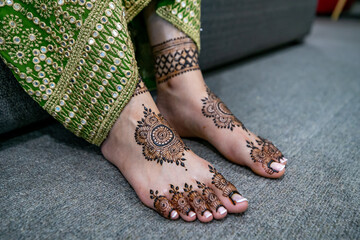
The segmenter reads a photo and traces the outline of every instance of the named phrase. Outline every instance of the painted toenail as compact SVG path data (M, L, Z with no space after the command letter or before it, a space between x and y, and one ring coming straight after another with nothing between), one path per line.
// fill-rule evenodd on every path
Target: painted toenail
M218 212L222 215L226 213L227 211L224 207L220 207L218 210Z
M177 211L173 210L171 213L171 219L176 219L178 215Z
M213 215L208 211L205 211L204 214L205 218L209 218Z
M270 167L276 171L278 172L282 171L285 167L285 165L278 163L274 162L272 163L271 163Z
M285 158L281 158L280 161L280 163L284 163L283 164L287 162L288 160Z
M197 214L195 212L191 211L189 213L189 217L191 217L191 218L195 216Z
M233 194L233 196L231 197L234 202L239 203L246 201L249 201L247 199L238 194Z

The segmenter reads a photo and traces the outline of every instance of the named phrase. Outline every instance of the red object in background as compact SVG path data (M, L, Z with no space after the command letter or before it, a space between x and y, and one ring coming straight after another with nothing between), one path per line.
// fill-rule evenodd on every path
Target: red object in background
M318 0L317 13L324 14L328 14L332 13L335 8L336 4L337 4L338 0ZM347 2L344 8L344 10L346 10L351 6L354 1L355 0L347 0Z

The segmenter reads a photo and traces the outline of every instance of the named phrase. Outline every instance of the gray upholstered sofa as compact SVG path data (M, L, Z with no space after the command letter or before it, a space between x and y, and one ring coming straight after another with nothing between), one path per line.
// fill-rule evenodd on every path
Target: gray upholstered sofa
M142 205L126 181L117 170L102 157L98 148L74 136L53 120L25 93L2 62L0 68L0 132L1 136L0 149L0 239L125 239L149 239L153 237L186 237L197 236L204 231L210 239L212 231L226 231L228 236L235 236L236 229L232 229L226 221L215 222L210 225L181 223L181 232L170 229L180 226L165 220ZM301 41L310 31L315 12L316 0L202 0L202 50L200 58L202 70L209 70L235 61L250 55L296 41ZM212 158L219 155L210 148L201 156ZM193 149L197 150L208 146L202 142L190 143ZM223 171L227 172L232 165L222 165ZM240 215L235 221L246 221ZM269 224L270 229L280 223L275 220L276 225ZM216 237L223 233L217 232Z

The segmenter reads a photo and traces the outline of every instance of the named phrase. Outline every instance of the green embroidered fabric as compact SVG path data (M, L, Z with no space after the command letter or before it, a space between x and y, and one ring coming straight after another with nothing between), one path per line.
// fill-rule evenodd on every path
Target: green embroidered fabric
M46 110L69 130L93 144L100 145L105 139L114 123L134 92L139 76L138 66L132 41L128 28L128 24L151 0L22 0L0 0L0 56L10 69L25 91ZM157 13L186 33L200 46L199 38L200 18L200 4L199 0L174 1L164 0L158 3ZM144 76L150 81L151 77Z

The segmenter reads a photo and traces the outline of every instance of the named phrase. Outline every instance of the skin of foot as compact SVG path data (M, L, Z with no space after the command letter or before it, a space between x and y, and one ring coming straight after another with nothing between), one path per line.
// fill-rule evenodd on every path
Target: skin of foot
M182 137L198 137L208 141L229 160L237 164L249 167L257 174L269 178L279 178L284 174L287 161L282 154L271 142L256 135L247 129L241 121L237 119L220 99L209 89L205 83L197 61L197 48L190 38L166 21L156 15L151 4L145 10L145 17L150 41L152 46L156 64L155 73L157 80L157 105L161 112Z
M214 219L222 219L229 213L237 213L244 212L248 206L248 201L240 195L236 188L219 173L210 163L193 153L182 141L176 132L160 114L156 105L143 83L140 81L133 97L123 110L101 147L104 157L117 167L135 191L140 200L147 206L155 210L164 217L173 220L181 218L188 222L198 219L202 222L208 222Z

